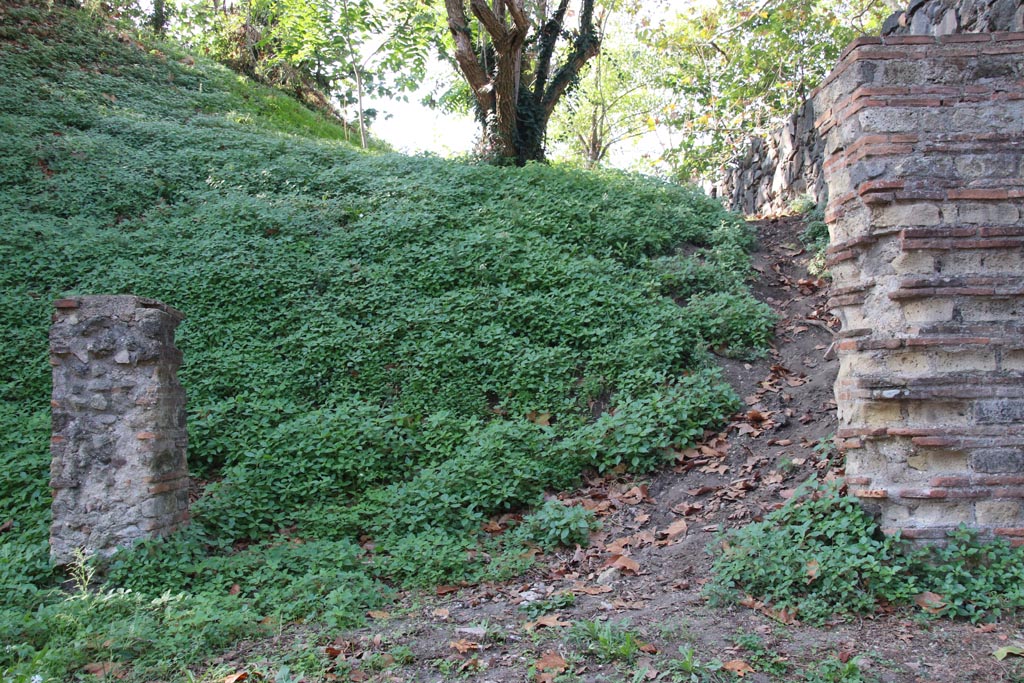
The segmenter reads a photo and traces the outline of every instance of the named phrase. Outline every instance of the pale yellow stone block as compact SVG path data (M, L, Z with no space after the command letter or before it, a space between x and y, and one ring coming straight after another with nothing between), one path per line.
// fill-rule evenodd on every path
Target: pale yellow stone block
M936 225L941 222L941 217L939 207L930 203L886 204L872 210L871 221L872 225L879 227L906 226L927 226Z
M953 317L954 307L954 300L950 297L943 298L929 298L910 300L903 304L903 313L908 323L919 324L950 321Z
M975 506L975 519L977 524L984 525L1012 527L1018 526L1021 520L1021 503L1013 501L978 501Z

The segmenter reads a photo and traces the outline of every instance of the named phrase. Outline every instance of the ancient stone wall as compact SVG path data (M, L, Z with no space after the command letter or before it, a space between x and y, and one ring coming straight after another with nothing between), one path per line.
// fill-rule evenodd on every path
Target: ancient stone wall
M772 215L786 212L793 201L806 195L822 206L827 200L827 190L821 168L825 157L821 137L813 124L822 112L816 109L813 97L781 127L767 136L752 137L716 180L714 187L715 195L723 198L730 209L748 214ZM883 25L882 35L903 35L940 36L963 33L1024 32L1024 2L1020 0L913 0L904 11L894 13Z
M56 565L72 562L76 548L103 555L147 536L166 534L188 521L188 478L186 462L185 396L176 374L182 356L174 345L174 331L183 316L172 308L152 300L131 296L91 296L57 301L50 337L51 363L53 367L51 487L53 491L51 539L51 556Z
M855 40L817 94L818 125L825 139L825 176L831 193L827 213L832 239L829 262L834 278L832 305L844 324L839 343L840 371L836 386L840 444L846 455L850 490L880 514L883 526L915 539L937 539L961 523L1024 543L1024 148L1024 33L999 32L934 36L893 36Z
M793 202L805 196L823 206L828 197L821 168L823 161L823 142L814 125L817 115L813 101L808 100L803 107L793 114L782 127L765 137L755 136L749 138L743 150L726 168L715 187L716 195L722 198L731 210L749 214L773 215L787 212Z
M1024 31L1024 4L1019 0L917 0L911 2L906 11L896 12L885 21L882 31L882 35L911 35L940 36L961 33L988 33L1006 31Z

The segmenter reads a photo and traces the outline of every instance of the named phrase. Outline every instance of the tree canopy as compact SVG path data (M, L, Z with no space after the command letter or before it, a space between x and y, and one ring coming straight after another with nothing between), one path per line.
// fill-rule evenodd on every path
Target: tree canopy
M182 40L244 72L346 110L358 126L359 139L366 145L366 128L376 113L366 99L406 97L424 84L432 57L448 61L461 86L424 98L433 106L451 106L454 101L476 112L481 128L481 151L492 160L519 163L545 159L549 142L560 146L560 151L591 166L609 163L609 150L628 140L656 134L664 140L646 146L655 162L646 168L682 181L712 177L751 134L765 133L791 112L832 67L842 47L860 32L875 30L892 6L892 0L697 0L683 8L673 0L280 0L164 0L139 21ZM139 13L137 0L123 0L123 6Z
M674 94L673 100L663 113L666 125L681 133L681 142L663 155L674 177L683 180L711 177L742 145L747 136L766 133L800 105L807 95L833 68L843 47L859 34L878 26L890 8L881 0L716 0L695 5L695 12L662 15L662 20L640 28L639 36L646 46L660 56L660 84Z

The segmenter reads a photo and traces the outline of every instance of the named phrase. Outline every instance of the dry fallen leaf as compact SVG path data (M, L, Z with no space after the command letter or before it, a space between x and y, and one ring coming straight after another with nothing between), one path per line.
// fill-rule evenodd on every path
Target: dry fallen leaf
M530 631L543 627L556 628L570 627L572 622L566 621L561 621L563 615L553 614L543 616L532 622L527 622L524 626L525 630Z
M642 486L633 487L624 493L617 496L613 496L622 502L631 505L639 504L644 501L651 502L648 496L648 487L646 485Z
M685 536L688 530L688 524L683 518L675 521L665 529L659 531L658 536L664 539L657 544L661 546L667 545L681 536Z
M461 655L471 651L480 650L480 644L463 638L459 640L450 642L449 644L450 648L457 650Z
M581 584L576 584L571 588L572 592L576 594L597 595L612 592L612 587L607 585L598 585L588 586Z
M931 614L939 614L947 607L947 603L944 601L944 597L932 592L924 592L914 596L914 602L923 610Z
M433 616L443 621L448 619L450 615L450 610L446 608L437 608L432 611L432 616Z
M366 613L372 619L378 620L382 620L387 619L391 616L389 612L385 611L377 610L373 610Z
M819 564L817 560L812 560L806 563L806 568L807 582L809 583L814 581L818 577L819 573Z
M743 677L749 673L754 673L755 671L751 666L742 660L735 659L723 664L723 669L733 672L739 677Z
M617 568L625 572L633 573L634 575L639 573L640 567L639 563L627 556L623 555L614 555L603 565L606 567L612 567Z
M542 426L550 426L550 422L551 414L546 412L544 413L539 413L535 411L532 411L527 414L527 419L532 422Z
M548 671L556 673L561 673L567 668L567 664L565 660L560 654L553 650L549 650L542 655L537 661L535 666L538 671Z
M84 665L81 670L86 673L100 677L105 677L109 675L117 675L121 668L121 664L111 661L106 661L102 662L95 662Z
M227 676L223 679L223 683L240 683L246 680L249 676L248 672L239 672Z
M633 544L633 536L627 536L616 539L610 543L606 544L605 549L609 552L615 554L619 554L623 553L626 547Z
M704 508L702 504L689 503L685 502L672 507L671 512L685 516L693 515L699 512Z
M439 596L456 592L460 591L460 587L451 585L442 585L437 587L435 592Z
M996 650L993 654L997 660L1001 661L1010 655L1024 657L1024 644L1016 643L1011 645L1005 646Z

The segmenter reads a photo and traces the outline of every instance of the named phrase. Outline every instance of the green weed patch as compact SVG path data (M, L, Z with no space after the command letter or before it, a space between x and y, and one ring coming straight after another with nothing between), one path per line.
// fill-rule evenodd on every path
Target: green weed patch
M116 40L89 14L11 5L0 16L0 263L0 368L0 426L6 463L0 470L0 501L14 528L0 536L0 642L21 644L0 650L0 670L11 676L65 676L90 661L120 661L140 680L168 677L244 635L295 621L349 626L388 598L391 587L509 576L523 570L520 542L581 541L590 519L534 517L538 528L494 540L480 530L489 515L540 506L544 491L571 486L583 469L651 471L735 408L735 397L716 372L705 348L763 346L771 318L744 293L750 233L740 221L694 190L617 173L586 173L537 165L514 169L355 151L333 123L209 63L181 59L172 45ZM187 531L113 557L102 591L59 594L47 559L49 394L47 336L52 300L69 294L128 293L160 299L187 313L177 340L186 360L180 375L189 395L190 467L197 477L210 479ZM720 320L694 320L723 305Z
M897 535L886 536L853 496L841 496L835 484L822 488L809 487L763 521L729 532L715 550L714 579L706 588L712 599L732 601L751 596L804 622L819 624L837 614L871 613L882 604L917 604L928 617L966 618L974 622L995 619L1024 608L1024 550L1003 540L981 540L963 527L950 533L945 546L928 548L905 547Z

